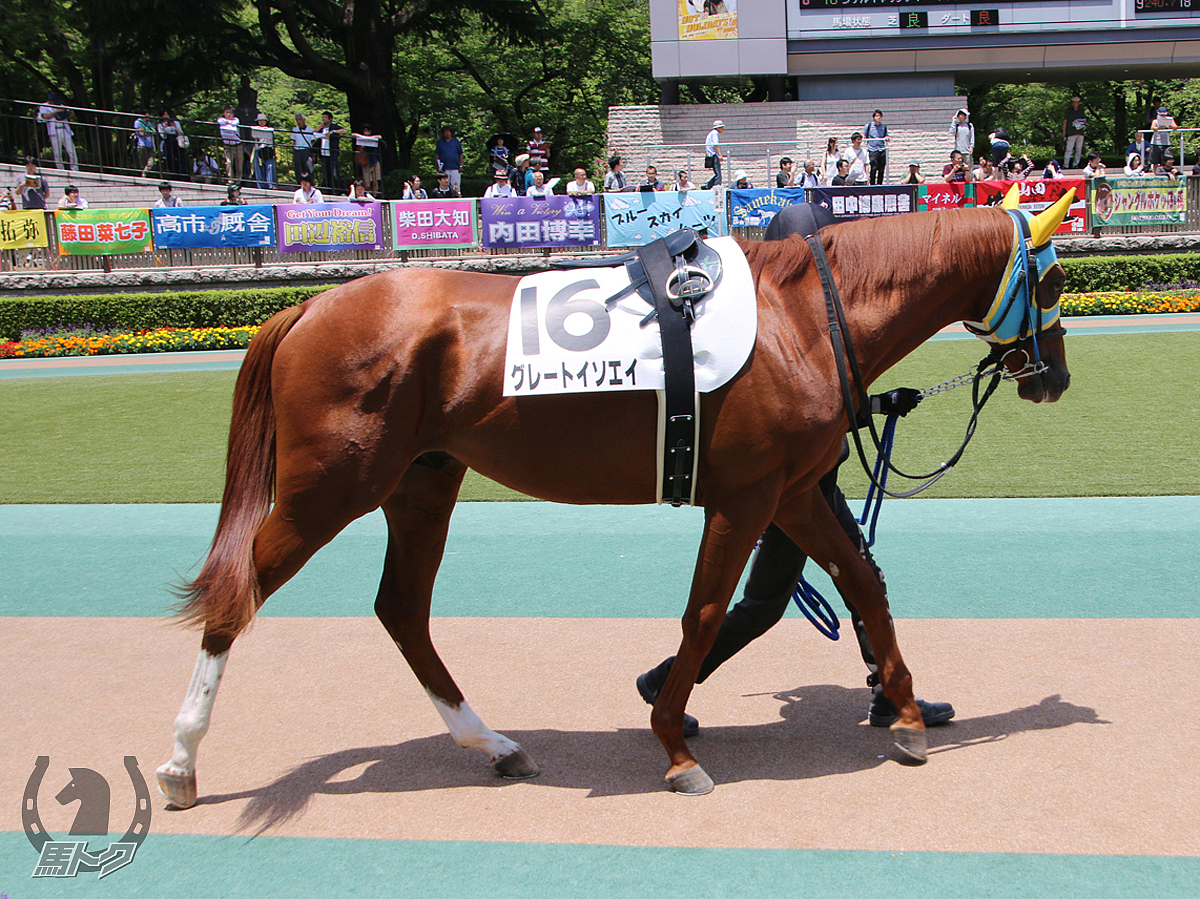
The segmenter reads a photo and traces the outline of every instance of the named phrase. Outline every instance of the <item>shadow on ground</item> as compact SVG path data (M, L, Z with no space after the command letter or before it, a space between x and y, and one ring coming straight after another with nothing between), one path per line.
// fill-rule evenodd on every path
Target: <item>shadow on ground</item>
M720 784L751 780L798 780L863 771L903 758L892 744L887 730L862 725L869 691L819 684L771 695L783 702L778 722L749 726L705 726L691 743L702 763ZM502 786L510 782L498 777L477 752L458 749L446 734L386 745L352 748L314 758L264 786L240 792L201 797L200 805L250 799L239 820L240 828L262 833L303 813L313 796L320 794L401 793L473 786ZM635 795L660 791L667 764L660 745L648 728L609 731L505 730L540 763L541 775L527 782L542 786L589 790L589 796ZM1015 734L1066 727L1075 724L1109 724L1093 709L1072 704L1053 694L1037 704L987 716L959 719L929 731L930 755L998 741Z

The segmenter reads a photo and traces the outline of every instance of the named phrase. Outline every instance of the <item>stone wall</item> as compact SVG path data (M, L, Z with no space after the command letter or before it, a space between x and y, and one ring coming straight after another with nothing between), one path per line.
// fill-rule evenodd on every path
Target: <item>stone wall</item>
M949 128L955 113L965 101L958 97L925 98L867 100L848 102L832 101L613 107L609 109L608 138L610 150L626 159L626 173L640 179L648 162L656 165L663 180L673 180L676 170L689 169L693 182L701 185L709 176L703 168L703 143L714 119L720 118L726 125L720 142L729 159L724 172L726 185L737 168L745 169L755 187L773 186L780 156L788 155L802 165L804 158L812 158L820 166L828 138L836 135L844 148L853 132L863 130L875 108L882 109L889 132L889 158L885 181L891 184L905 179L909 161L920 161L924 174L939 176L953 146Z

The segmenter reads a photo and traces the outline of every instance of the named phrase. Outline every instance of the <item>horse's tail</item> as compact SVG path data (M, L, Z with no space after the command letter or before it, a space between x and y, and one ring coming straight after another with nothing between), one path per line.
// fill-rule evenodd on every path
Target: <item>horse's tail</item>
M251 622L261 602L259 583L253 561L253 541L256 532L268 515L274 487L276 422L271 393L271 367L278 346L304 312L303 304L279 312L269 319L251 341L236 381L227 456L225 485L217 528L206 560L195 580L184 583L177 593L183 601L178 614L186 624L205 626L206 633L234 638Z

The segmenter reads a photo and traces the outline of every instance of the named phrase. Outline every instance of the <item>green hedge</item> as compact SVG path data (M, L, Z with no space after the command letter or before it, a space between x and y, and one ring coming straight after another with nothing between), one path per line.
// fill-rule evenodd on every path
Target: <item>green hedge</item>
M100 328L120 327L135 330L224 326L231 327L258 325L279 310L295 305L329 287L325 285L252 289L96 295L40 296L12 296L0 298L0 340L17 340L23 330L87 324Z
M1166 284L1177 284L1189 282L1200 282L1200 253L1090 257L1074 259L1060 259L1067 273L1066 293L1081 293L1099 291L1141 290L1147 283Z

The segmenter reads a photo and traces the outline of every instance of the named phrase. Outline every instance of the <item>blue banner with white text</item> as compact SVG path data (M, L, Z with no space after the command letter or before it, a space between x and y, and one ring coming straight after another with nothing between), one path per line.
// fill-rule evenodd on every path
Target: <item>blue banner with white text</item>
M777 213L788 205L805 202L805 189L798 187L787 188L739 190L733 189L729 194L732 227L766 227Z
M241 206L218 206L157 208L151 209L154 246L161 248L268 247L274 247L276 234L273 207L269 205L245 205Z
M641 246L682 228L691 228L711 236L727 235L724 210L716 207L715 191L690 190L684 191L607 193L604 198L608 246Z
M917 185L858 185L812 188L812 202L829 210L837 220L900 214L917 211L916 196Z

